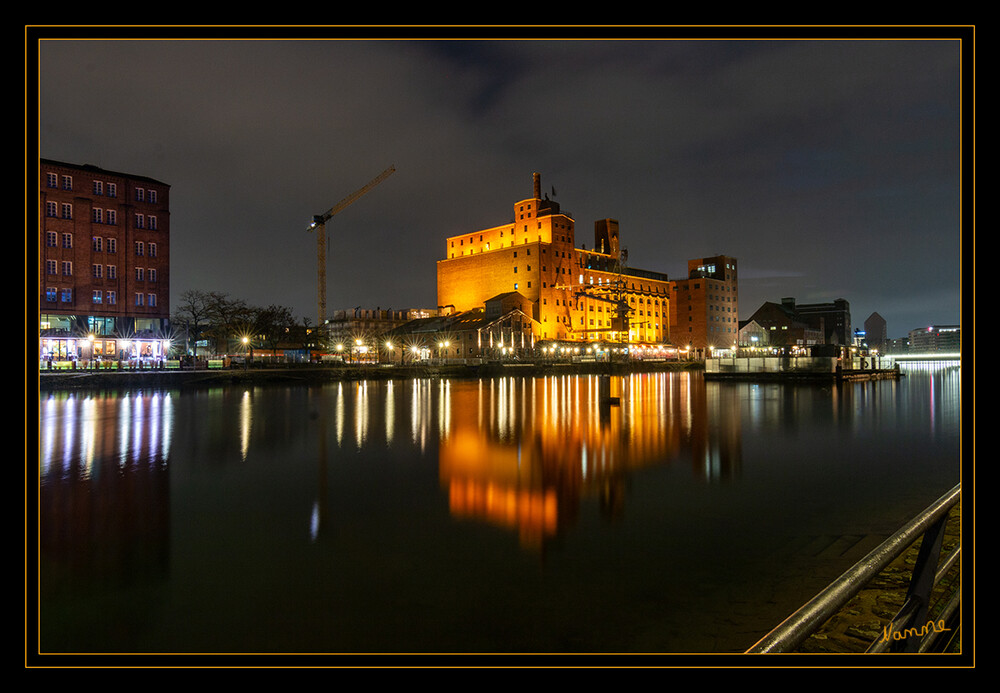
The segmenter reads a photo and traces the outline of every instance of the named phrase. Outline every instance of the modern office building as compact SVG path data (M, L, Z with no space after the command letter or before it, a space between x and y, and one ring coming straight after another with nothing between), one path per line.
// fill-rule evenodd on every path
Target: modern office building
M878 312L874 312L864 321L864 330L865 342L869 348L881 350L885 349L888 341L887 324L884 318Z
M40 358L46 362L66 362L110 360L154 361L166 357L164 340L169 334L170 242L169 185L147 177L102 169L91 165L79 165L44 159L39 161L39 316Z
M487 299L516 292L525 298L525 313L530 316L534 341L596 342L641 345L670 344L672 284L665 273L633 268L620 241L619 221L608 218L594 222L594 248L578 247L574 218L541 193L540 175L533 175L533 195L515 203L513 221L503 225L446 238L446 257L437 263L438 308L449 313L483 309ZM725 296L735 299L735 261L704 271L707 277L726 286ZM737 328L735 303L725 304L732 309L732 322L718 325L731 332L729 344L735 343ZM698 322L703 334L707 327ZM685 345L694 338L684 337Z
M957 354L961 352L961 325L933 325L923 328L916 329L909 332L909 349L911 353L948 353Z

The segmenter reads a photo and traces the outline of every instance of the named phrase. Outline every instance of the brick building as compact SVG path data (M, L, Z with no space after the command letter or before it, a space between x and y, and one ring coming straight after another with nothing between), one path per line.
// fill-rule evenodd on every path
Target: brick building
M737 345L739 336L738 299L738 273L736 258L720 256L688 260L688 279L672 281L672 298L674 307L671 313L670 335L675 345L689 349L704 356L708 350L733 348Z
M157 360L165 356L164 340L169 332L169 257L170 246L169 185L147 177L106 170L90 165L79 165L44 159L39 161L39 318L40 352L43 361L66 362L127 359Z
M669 341L670 283L666 274L629 267L626 251L619 245L619 224L614 218L595 221L593 249L577 248L575 222L570 214L561 210L559 204L541 195L540 176L536 173L533 178L533 196L514 203L514 222L446 238L446 257L437 263L438 304L441 310L459 312L482 309L487 299L516 292L525 299L525 313L531 317L533 338L538 341L596 341L639 344L662 344Z

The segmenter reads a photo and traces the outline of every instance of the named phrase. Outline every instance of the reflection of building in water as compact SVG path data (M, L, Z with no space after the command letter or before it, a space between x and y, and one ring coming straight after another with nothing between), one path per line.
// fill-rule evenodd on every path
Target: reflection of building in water
M631 472L683 458L689 449L698 477L714 481L729 475L739 456L739 400L718 393L706 398L700 381L695 387L689 377L672 374L617 376L622 397L620 407L601 403L599 377L500 378L452 385L440 445L439 472L453 515L476 518L518 531L525 546L539 546L574 522L583 498L597 498L604 512L613 517L622 512L627 478Z
M131 587L162 579L168 569L170 529L170 495L168 462L174 418L171 397L162 393L149 395L102 396L50 395L39 401L39 543L42 591L97 593ZM93 624L92 642L100 643L100 624Z

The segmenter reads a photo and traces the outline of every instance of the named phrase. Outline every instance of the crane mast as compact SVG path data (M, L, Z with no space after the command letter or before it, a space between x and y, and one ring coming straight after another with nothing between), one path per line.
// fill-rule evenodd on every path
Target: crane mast
M335 215L355 202L384 180L396 170L391 166L362 187L340 201L323 214L314 216L313 221L308 230L316 232L317 244L318 303L318 328L323 325L326 313L326 242L325 227L327 222Z

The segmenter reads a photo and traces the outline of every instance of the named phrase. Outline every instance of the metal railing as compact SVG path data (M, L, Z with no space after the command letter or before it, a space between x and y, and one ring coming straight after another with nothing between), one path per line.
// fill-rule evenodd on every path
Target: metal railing
M945 530L950 510L960 501L961 487L960 483L866 556L749 649L747 653L769 653L792 652L821 627L918 539L923 536L904 604L883 631L883 635L870 645L867 652L927 652L939 648L943 639L938 636L956 634L961 594L960 589L944 604L934 620L929 620L931 591L958 561L960 554L959 544L938 567Z

